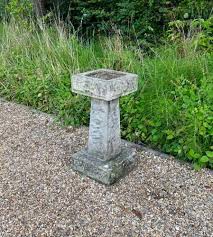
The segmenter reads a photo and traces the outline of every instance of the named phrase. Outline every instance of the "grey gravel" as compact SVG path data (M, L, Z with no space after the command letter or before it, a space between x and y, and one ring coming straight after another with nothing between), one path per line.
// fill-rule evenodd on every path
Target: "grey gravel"
M151 152L138 151L138 167L118 183L112 186L105 186L98 183L73 171L70 166L72 154L80 150L87 142L88 128L62 128L56 124L51 116L33 111L26 107L7 102L0 101L0 237L36 236L40 237L97 236L127 236L131 237L142 236L188 236L208 236L213 236L213 176L212 171L205 169L197 173L187 164L183 164L171 157L164 158Z

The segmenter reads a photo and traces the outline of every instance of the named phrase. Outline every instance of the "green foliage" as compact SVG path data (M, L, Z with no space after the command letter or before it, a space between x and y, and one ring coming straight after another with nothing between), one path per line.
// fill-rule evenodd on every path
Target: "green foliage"
M102 38L98 41L90 41L90 43L83 43L58 26L52 27L43 26L40 32L29 31L25 28L10 22L10 24L4 22L0 45L0 95L7 99L28 105L46 112L56 114L65 124L80 125L88 125L90 105L88 98L70 93L70 74L102 67L133 72L139 74L139 90L135 94L121 98L121 122L123 138L134 141L142 141L177 157L191 161L197 169L201 167L208 167L213 168L212 148L213 100L213 55L209 52L197 51L193 41L186 41L176 44L163 46L159 49L153 51L153 56L144 58L140 48L131 49L122 42L122 38L118 35L108 38Z
M213 49L213 17L211 17L205 20L203 19L186 20L182 20L184 21L179 20L173 21L169 23L169 29L167 32L168 36L167 36L169 40L170 40L177 43L188 40L192 40L195 45L197 50L198 49L207 50L211 52Z
M162 30L164 26L164 13L165 15L164 3L165 1L158 2L160 1L146 0L147 1L141 0L133 0L135 1L127 0L122 1L118 1L117 5L118 7L116 14L114 16L115 23L124 34L129 36L132 39L137 39L139 44L146 48L148 46L152 43L156 41L156 34L158 37L162 36Z
M6 0L1 0L0 3L0 20L5 17L6 12L6 8L5 10L8 1Z
M60 17L65 20L73 26L78 32L82 34L86 34L86 36L93 34L95 32L96 34L102 32L110 31L113 22L112 18L115 13L116 2L113 0L87 0L89 1L76 0L72 1L68 0L61 1L57 0L49 1L48 6L49 10L54 10L58 17L58 11L60 11Z
M85 37L102 34L109 35L120 33L127 39L133 40L141 47L146 49L164 39L165 30L173 28L174 31L177 30L170 22L184 22L184 28L187 28L191 21L197 19L203 19L204 23L198 20L201 24L203 29L205 28L207 23L205 20L211 16L213 8L213 2L208 0L177 0L164 0L160 1L156 0L92 0L85 1L79 0L47 0L45 2L46 12L51 11L56 12L56 18L60 17L65 21L70 30L74 29L80 35L84 35ZM13 17L20 20L20 18L31 16L32 10L31 0L3 0L4 3L0 3L0 12L5 10L5 2L7 5L7 12ZM200 44L206 45L210 41L206 37L206 35L200 35ZM55 20L54 14L50 13L43 19L49 22Z
M124 98L122 102L122 111L123 117L122 121L123 129L123 136L134 141L142 141L153 145L168 153L173 154L178 157L182 158L184 157L196 164L196 167L212 166L212 162L209 158L205 163L202 157L206 155L206 152L211 150L213 132L212 128L213 120L213 107L212 103L213 99L213 72L212 55L203 55L195 54L188 44L185 48L184 58L179 50L180 45L175 48L156 52L156 57L145 62L143 66L144 70L144 84L136 97L131 99Z
M89 1L76 0L72 1L68 0L53 0L55 1L49 1L48 7L50 11L55 5L55 9L60 10L60 16L64 19L73 24L74 28L88 35L88 33L105 33L109 34L120 31L122 34L131 39L137 40L137 43L146 48L148 47L160 39L163 35L165 29L168 29L169 22L178 20L182 21L185 20L198 19L202 18L205 19L209 18L213 8L213 2L208 0L164 0L160 1L156 0L87 0Z
M200 34L198 34L197 42L198 46L202 48L207 49L212 52L213 48L213 16L206 20L200 19L202 20L197 20L197 22L195 23L199 24L200 22L201 30Z
M18 20L26 18L30 16L31 16L32 12L32 4L30 0L8 0L8 2L6 6L6 9L9 15L13 17L14 19Z
M188 19L196 19L202 18L206 19L210 17L210 14L212 14L213 4L211 0L195 0L197 1L191 0L182 0L180 1L176 1L178 2L177 7L173 9L174 14L176 18L177 19L181 20ZM174 0L173 2L175 2Z

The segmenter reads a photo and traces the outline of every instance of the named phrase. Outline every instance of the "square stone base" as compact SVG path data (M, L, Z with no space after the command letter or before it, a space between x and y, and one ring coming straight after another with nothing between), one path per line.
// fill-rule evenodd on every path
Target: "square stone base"
M122 147L121 152L116 158L106 161L101 161L103 160L98 159L87 152L87 148L85 148L72 156L73 158L73 169L80 172L85 175L102 183L109 185L114 183L129 172L135 165L136 161L135 160L135 149L131 147L126 143L122 143Z

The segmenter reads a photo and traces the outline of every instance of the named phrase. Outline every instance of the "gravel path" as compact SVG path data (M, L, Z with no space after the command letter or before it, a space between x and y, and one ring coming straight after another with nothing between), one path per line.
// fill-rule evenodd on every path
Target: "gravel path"
M138 151L139 161L138 167L125 178L115 185L108 187L81 176L70 168L71 154L82 148L87 140L87 128L61 128L54 124L50 116L45 114L34 112L26 107L6 102L0 101L0 237L17 237L21 236L46 237L92 236L96 237L103 236L109 237L126 236L133 237L142 236L166 236L170 237L177 236L197 237L204 236L213 236L213 175L210 170L194 171L186 164L182 164L172 158L165 158L143 151Z

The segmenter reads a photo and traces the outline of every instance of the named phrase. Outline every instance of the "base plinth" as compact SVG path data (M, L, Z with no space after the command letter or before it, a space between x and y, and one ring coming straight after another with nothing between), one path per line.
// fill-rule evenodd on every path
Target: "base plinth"
M84 175L85 175L102 183L109 185L114 183L134 168L136 162L135 159L135 149L130 146L126 143L122 143L121 153L116 157L112 159L107 161L103 161L89 154L87 148L85 148L73 155L73 169L80 172Z

